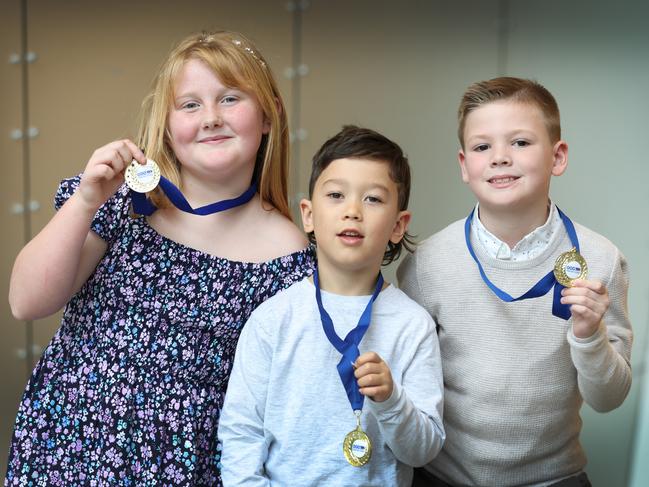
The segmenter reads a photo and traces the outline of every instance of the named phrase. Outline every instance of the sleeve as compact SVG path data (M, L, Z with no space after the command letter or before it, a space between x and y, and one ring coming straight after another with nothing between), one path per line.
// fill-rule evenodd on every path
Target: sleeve
M222 446L221 461L221 474L224 487L236 486L257 487L271 485L265 474L264 465L267 457L269 445L264 432L264 424L265 408L271 360L271 349L268 341L264 338L260 324L265 321L260 318L258 322L254 312L244 327L238 342L236 353L218 429L218 436Z
M445 439L445 433L443 425L443 387L442 368L439 344L433 319L421 309L420 319L411 319L406 328L419 327L418 339L413 336L415 344L410 362L403 372L401 385L395 382L392 395L386 401L379 403L368 400L368 405L377 418L382 435L391 450L397 459L410 466L417 467L427 464L440 452ZM425 333L421 333L422 325Z
M607 285L609 297L609 307L595 335L588 340L580 340L574 336L571 329L568 333L568 341L570 345L572 359L578 374L578 384L580 392L586 403L599 412L607 412L620 406L628 394L632 379L630 358L633 335L627 307L628 282L628 269L626 259L617 249L617 255Z
M105 241L111 241L115 236L122 222L129 217L131 202L129 189L124 183L112 197L107 200L98 210L91 224L91 229ZM74 177L62 180L57 190L54 200L55 209L58 211L68 199L72 196L79 186L83 174Z
M416 251L412 254L407 254L397 269L397 280L399 288L412 299L421 305L425 307L425 297L421 291L418 279L418 252Z

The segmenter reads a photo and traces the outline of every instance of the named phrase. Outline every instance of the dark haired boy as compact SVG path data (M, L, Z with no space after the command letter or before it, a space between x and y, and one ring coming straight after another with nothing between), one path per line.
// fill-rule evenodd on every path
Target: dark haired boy
M586 458L579 440L581 421L579 411L584 401L599 412L608 411L622 404L631 384L630 359L632 332L627 312L628 268L623 254L606 238L572 221L549 199L550 178L562 175L567 167L567 143L561 139L559 109L553 96L542 85L527 79L503 77L473 84L465 92L459 108L460 167L463 181L467 183L479 202L467 219L455 222L426 240L401 265L398 272L401 288L429 311L437 325L444 365L446 442L439 456L424 470L418 470L415 485L432 486L461 485L483 486L584 487L591 485L584 470Z
M437 338L429 314L392 285L384 283L380 273L381 263L389 263L399 254L411 215L407 210L410 182L408 162L398 145L372 130L349 126L326 142L314 158L308 199L300 202L304 228L316 243L318 266L313 278L303 280L261 305L251 316L240 338L219 428L222 445L222 476L224 485L385 486L410 486L413 467L429 463L443 445L441 368Z

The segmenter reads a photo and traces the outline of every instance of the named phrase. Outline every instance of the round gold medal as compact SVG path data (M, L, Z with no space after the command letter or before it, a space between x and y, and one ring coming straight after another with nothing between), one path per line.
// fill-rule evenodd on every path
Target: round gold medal
M129 188L138 193L144 193L152 191L158 185L160 178L160 170L156 162L150 159L147 159L147 164L143 165L134 160L131 163L125 170L125 180Z
M554 268L554 275L559 283L566 287L571 287L574 280L579 279L586 279L588 270L587 264L584 258L574 248L569 251L562 253L556 260Z
M357 428L346 435L343 444L343 450L345 457L350 464L356 467L364 466L370 459L372 451L372 446L369 437L357 425Z

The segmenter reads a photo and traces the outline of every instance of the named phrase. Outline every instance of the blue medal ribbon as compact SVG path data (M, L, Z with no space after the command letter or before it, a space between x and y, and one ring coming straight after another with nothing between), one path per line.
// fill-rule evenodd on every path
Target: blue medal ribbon
M372 310L372 306L383 286L384 280L380 272L375 289L355 328L351 330L343 341L336 333L330 316L324 308L322 301L317 268L313 275L316 292L316 298L325 335L338 352L342 353L342 358L338 364L337 369L353 410L358 411L363 409L364 397L360 392L354 373L353 364L360 354L358 347L370 324Z
M166 178L161 175L159 186L175 207L185 212L203 216L212 214L227 210L244 204L251 200L255 194L257 189L255 182L242 194L238 197L213 203L195 209L194 210L181 192L179 188ZM143 193L139 193L131 190L131 196L134 212L142 215L149 216L158 209L148 197Z
M466 244L470 254L477 265L481 276L486 285L502 300L506 302L511 302L543 296L552 288L554 288L552 311L553 315L568 321L571 315L570 305L560 304L561 290L565 288L556 279L552 270L542 278L528 291L522 295L516 298L513 297L493 284L487 276L473 249L470 240L470 229L475 210L475 207L465 221L465 236ZM565 227L571 243L579 253L579 241L572 221L557 207L556 207Z

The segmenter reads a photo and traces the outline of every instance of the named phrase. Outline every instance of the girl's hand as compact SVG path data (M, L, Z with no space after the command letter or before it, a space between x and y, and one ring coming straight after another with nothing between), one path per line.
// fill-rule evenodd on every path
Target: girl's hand
M124 139L112 142L95 150L85 167L77 193L82 201L91 209L96 210L110 197L115 193L124 180L124 171L134 158L141 163L146 165L146 158L142 151L130 140Z
M571 305L571 310L574 335L579 338L587 338L591 336L596 332L603 317L609 306L609 299L607 289L601 282L597 281L581 280L574 280L572 287L563 289L562 293L561 303Z
M376 352L367 352L359 356L354 363L355 373L360 393L368 397L376 402L382 402L386 400L391 396L393 389L393 382L390 370L388 366Z

